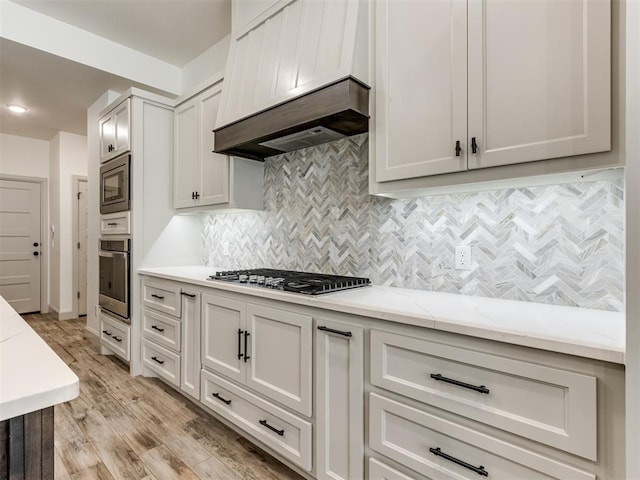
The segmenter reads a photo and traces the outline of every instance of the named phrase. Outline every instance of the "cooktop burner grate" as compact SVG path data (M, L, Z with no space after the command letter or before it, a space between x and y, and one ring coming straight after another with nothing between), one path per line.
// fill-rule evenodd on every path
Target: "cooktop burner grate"
M209 279L281 290L310 295L316 295L371 285L369 278L329 275L316 273L271 269L244 269L246 270L219 271L209 277Z

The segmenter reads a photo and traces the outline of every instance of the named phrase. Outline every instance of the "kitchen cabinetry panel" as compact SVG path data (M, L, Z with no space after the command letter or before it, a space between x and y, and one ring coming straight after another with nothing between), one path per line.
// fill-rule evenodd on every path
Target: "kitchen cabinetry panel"
M411 337L375 330L371 330L371 383L438 407L591 459L596 460L597 441L596 378L564 370L542 366Z
M245 313L246 309L244 303L223 297L206 293L202 295L202 363L204 367L238 381L243 382L245 377L244 372L244 356L243 352Z
M181 314L181 295L180 286L171 282L153 281L145 280L142 285L142 302L144 306L148 307L179 318Z
M346 480L364 477L364 380L364 328L352 324L318 318L315 343L316 363L316 428L317 478L322 479Z
M202 402L211 409L236 425L306 471L310 471L312 467L312 423L305 421L220 377L203 370L202 375Z
M100 148L100 162L102 163L121 154L131 150L130 139L130 127L131 123L130 104L130 99L126 99L103 117L99 120Z
M165 347L179 353L181 349L181 322L175 319L153 311L148 309L143 309L142 314L142 323L144 336Z
M195 399L200 399L200 370L201 372L200 337L200 314L201 308L200 293L187 289L183 289L181 293L182 299L182 335L180 389Z
M376 142L375 146L377 162L376 178L378 182L465 170L467 166L466 143L467 75L466 0L441 0L418 2L384 0L377 3L376 48ZM461 141L461 150L456 157L455 144ZM425 29L425 20L430 25Z
M131 211L126 211L124 212L120 212L100 215L100 235L131 235Z
M469 156L469 168L474 169L610 150L611 97L610 92L610 37L611 7L608 1L582 0L567 2L486 1L469 3L469 136L475 136L479 145L479 154Z
M372 449L432 479L478 479L479 475L494 479L511 480L517 478L532 480L537 479L556 479L595 480L595 475L490 436L427 412L415 409L371 392L369 405L370 445Z
M155 372L161 377L176 387L180 387L180 356L148 340L143 339L142 344L142 360L144 365Z
M426 2L410 2L383 0L376 3L371 63L375 72L375 124L372 133L370 189L372 193L399 193L431 186L473 182L472 170L513 165L607 151L611 148L611 2L606 0L577 0L573 2L515 2L507 0L438 0ZM512 176L517 171L530 173L534 169L512 168L478 176L476 182ZM594 168L592 159L585 159L583 165L576 164L573 170ZM446 175L437 181L426 177ZM550 173L541 166L540 173Z
M413 480L412 478L392 468L380 461L371 457L369 460L369 471L368 480Z
M213 152L213 134L223 82L219 82L176 108L174 122L175 146L174 175L174 208L180 208L221 204L229 201L229 157Z
M101 345L117 355L125 361L130 361L130 327L120 321L116 320L101 312L99 316L100 318L100 341Z

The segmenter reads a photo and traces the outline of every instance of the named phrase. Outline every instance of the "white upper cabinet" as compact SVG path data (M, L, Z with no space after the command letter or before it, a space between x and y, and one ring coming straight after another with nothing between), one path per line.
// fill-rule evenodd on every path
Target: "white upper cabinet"
M220 204L229 202L229 157L212 152L212 133L218 108L222 87L221 81L190 100L180 105L175 112L175 157L174 180L174 207L179 208Z
M371 58L375 66L375 128L372 150L375 154L375 182L385 182L490 167L564 157L610 150L611 100L611 6L609 0L578 0L567 2L547 0L525 1L501 0L431 0L427 2L378 0L375 13L375 52Z
M232 34L229 55L225 72L225 86L215 127L220 127L349 75L367 82L367 63L368 49L367 27L369 6L367 0L281 0Z
M131 150L130 139L130 126L131 122L130 105L130 99L128 98L103 116L99 121L100 137L100 163L104 162L121 154Z

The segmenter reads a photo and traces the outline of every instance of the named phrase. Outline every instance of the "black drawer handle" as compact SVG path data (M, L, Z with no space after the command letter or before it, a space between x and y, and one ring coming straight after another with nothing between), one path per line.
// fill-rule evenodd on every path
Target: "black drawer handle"
M277 434L280 436L283 436L284 434L284 429L280 430L279 430L272 426L268 424L266 419L264 420L259 420L259 423Z
M352 333L347 331L341 331L329 328L325 326L318 326L317 329L323 331L340 335L347 337L352 337Z
M162 332L166 329L163 328L160 328L155 325L152 325L151 328L157 330L158 332Z
M238 350L237 348L238 354L238 359L240 359L244 356L243 355L241 352L241 338L243 331L242 329L238 329L237 333L238 335Z
M118 342L122 342L122 338L119 337L114 335L113 338L115 340Z
M212 393L212 396L216 398L222 402L228 405L230 405L232 401L229 399L225 399L217 393Z
M115 222L110 222L106 224L109 226L116 226L119 224Z
M109 336L112 336L112 333L106 330L104 330L101 332Z
M186 292L181 292L181 295L186 296L191 298L195 298L196 296L196 294L190 294Z
M472 390L485 394L489 394L490 390L483 385L478 386L470 384L456 380L444 377L440 374L431 374L430 377L437 381L441 381Z
M435 448L430 448L429 451L435 455L446 459L465 468L469 469L482 476L488 477L488 471L485 470L483 466L477 467L456 458L445 453L441 451L440 447Z
M151 359L160 364L161 364L161 365L165 363L164 361L158 359L158 358L154 356L152 357L151 358Z
M244 362L246 363L249 358L250 360L250 356L247 354L248 350L248 338L250 335L251 334L247 331L245 331L244 334Z
M151 297L161 300L164 299L164 296L157 295L155 294L151 294Z
M455 156L458 157L461 155L462 150L461 145L461 143L458 139L455 144Z

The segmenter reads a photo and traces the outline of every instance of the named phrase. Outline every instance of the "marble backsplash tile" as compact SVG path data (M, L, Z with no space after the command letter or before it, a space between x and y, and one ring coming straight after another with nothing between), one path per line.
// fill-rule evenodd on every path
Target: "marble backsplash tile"
M265 167L264 212L207 215L203 217L204 264L226 268L271 267L370 277L375 284L619 311L623 309L624 227L623 174L619 172L612 180L457 194L398 200L368 196L368 136L365 134L267 159ZM473 270L463 271L453 269L455 245L471 245Z

